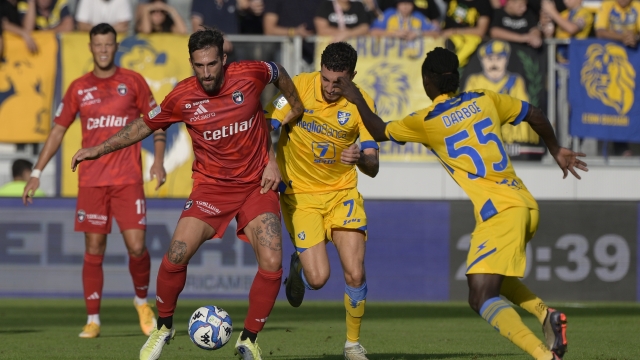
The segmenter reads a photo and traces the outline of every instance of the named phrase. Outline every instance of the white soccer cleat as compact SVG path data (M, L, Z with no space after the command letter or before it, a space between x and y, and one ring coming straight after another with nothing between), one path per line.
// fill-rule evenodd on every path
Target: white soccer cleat
M367 352L362 345L358 344L357 345L349 347L345 347L343 352L345 360L367 360L369 359L365 356Z
M175 329L168 329L164 324L161 329L154 329L148 339L143 346L140 351L140 360L157 360L160 356L164 345L169 343L174 338L175 334Z

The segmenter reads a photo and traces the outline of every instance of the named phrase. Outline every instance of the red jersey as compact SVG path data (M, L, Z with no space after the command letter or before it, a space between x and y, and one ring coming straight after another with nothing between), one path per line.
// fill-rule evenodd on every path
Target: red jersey
M144 121L152 130L168 128L173 123L184 122L192 139L194 154L193 173L194 185L201 183L246 184L260 182L263 170L268 161L267 138L268 134L260 99L261 93L265 86L279 78L276 63L256 61L242 61L232 63L224 68L224 81L218 93L214 95L207 94L195 76L190 77L182 81L171 91L160 105L143 117Z
M126 125L157 106L150 89L142 76L136 72L118 67L114 75L107 78L98 78L91 72L86 74L72 82L56 112L55 123L68 128L79 113L82 129L82 148L92 147L100 144L115 134ZM141 144L137 143L131 146L106 155L96 160L82 163L79 168L79 187L91 187L132 184L142 183Z

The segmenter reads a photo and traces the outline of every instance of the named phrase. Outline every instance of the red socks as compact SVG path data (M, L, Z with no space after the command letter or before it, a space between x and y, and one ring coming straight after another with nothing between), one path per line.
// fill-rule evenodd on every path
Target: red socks
M187 274L187 265L180 265L172 264L165 255L162 260L158 273L157 279L156 300L156 305L159 317L167 317L172 316L175 310L178 297L185 285Z
M101 297L103 288L104 278L102 266L104 255L94 255L85 253L82 274L83 285L85 302L88 316L89 315L99 314Z
M129 269L133 282L136 296L143 299L147 297L148 288L150 280L150 257L148 251L145 249L144 253L139 257L134 257L129 254Z
M249 307L247 315L245 319L244 328L254 333L258 333L262 330L271 311L274 305L275 301L280 289L280 284L283 270L281 269L276 272L267 271L259 268L252 285L249 294Z

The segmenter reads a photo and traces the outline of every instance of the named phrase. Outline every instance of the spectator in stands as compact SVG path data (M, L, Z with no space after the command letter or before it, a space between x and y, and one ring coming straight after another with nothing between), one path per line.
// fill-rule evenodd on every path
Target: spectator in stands
M249 0L193 0L192 4L191 17L192 28L195 32L202 25L220 30L225 34L240 34L240 28L238 16L238 12L245 11L249 6ZM233 43L226 38L222 50L229 55L233 50Z
M77 28L81 31L90 31L92 27L100 23L109 23L119 33L126 33L129 29L129 24L133 17L130 0L80 0L76 10L75 18L78 24Z
M571 38L584 39L588 37L593 25L593 14L587 9L582 6L582 0L564 0L567 9L561 12L558 11L554 2L549 0L543 0L542 7L543 14L549 18L552 22L543 26L542 31L546 37L554 37L560 39L567 39ZM565 45L558 45L558 62L565 64L568 63L568 47Z
M265 0L265 7L263 21L264 35L295 36L300 36L304 38L315 34L314 19L317 7L325 0ZM312 64L315 44L309 42L303 42L303 58L307 64Z
M265 7L264 0L248 0L249 2L248 8L244 10L239 12L240 34L263 34L263 18Z
M318 35L323 36L331 36L334 42L340 42L355 37L368 35L370 28L370 24L372 20L369 13L361 2L353 2L349 0L326 0L319 5L314 20L314 24Z
M532 11L528 9L526 0L508 0L503 8L495 10L492 21L490 31L490 35L492 39L504 40L516 43L522 43L527 44L534 48L539 48L542 44L542 34L538 27L538 22Z
M475 51L485 36L489 28L492 10L489 0L444 0L447 4L447 9L443 30L440 35L447 38L447 47L454 47L459 59L461 68L467 63L469 58Z
M410 41L422 36L430 36L435 37L439 36L439 28L428 20L423 14L415 10L413 0L396 0L396 8L389 8L385 10L382 17L375 20L371 27L371 35L378 36L395 37Z
M74 22L68 6L67 0L22 0L18 2L18 10L20 14L23 29L28 31L35 30L50 30L56 32L62 32L73 31L74 27Z
M436 4L435 0L414 0L414 10L419 12L427 18L434 25L439 26L440 16L441 15L440 10ZM377 3L382 12L386 11L388 9L396 7L396 0L378 0ZM366 0L363 1L366 3Z
M187 34L187 29L184 21L175 8L167 4L165 0L153 0L147 3L139 3L136 14L137 18L136 23L136 32L145 34L156 33L164 33Z
M28 50L32 53L36 53L38 49L37 45L31 35L32 30L28 30L23 27L17 5L17 0L0 0L0 17L1 23L0 30L5 30L19 36L23 39ZM0 55L4 54L0 51Z
M617 0L611 1L603 2L596 19L595 25L596 37L620 42L629 47L635 48L640 40L640 2L629 0Z
M33 167L33 163L27 160L21 159L16 159L12 164L12 171L13 181L10 182L0 187L0 197L21 197L24 191L25 186L31 175ZM37 189L34 195L36 197L44 197L45 193L41 189Z

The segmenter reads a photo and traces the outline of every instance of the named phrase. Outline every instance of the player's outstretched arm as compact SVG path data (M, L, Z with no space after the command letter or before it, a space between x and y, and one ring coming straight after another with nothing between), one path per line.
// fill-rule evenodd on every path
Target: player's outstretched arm
M542 138L554 159L562 170L565 179L570 171L577 179L582 179L574 169L577 168L586 172L588 171L587 164L578 158L586 156L584 153L573 152L572 150L565 148L559 146L553 129L549 121L541 109L530 105L528 113L524 120L528 122L532 129Z
M40 154L31 176L27 183L23 192L22 198L24 205L33 203L33 195L40 185L39 176L42 171L58 150L60 146L67 129L67 128L59 124L55 124L48 136L44 146Z
M286 114L281 125L285 125L293 119L300 117L304 113L304 108L295 85L284 67L279 64L276 64L278 68L278 78L272 83L278 88L285 98L292 109Z
M166 133L161 129L159 129L154 132L154 162L150 169L150 178L153 179L155 178L157 181L156 192L166 181L166 173L165 169L163 165L166 145Z
M349 79L344 77L340 77L335 87L339 89L340 94L350 102L356 105L365 126L375 141L379 142L388 141L389 139L385 134L386 123L370 109L368 105L357 86Z
M93 160L107 154L129 146L142 140L147 137L153 132L146 124L142 118L139 118L128 124L117 133L99 145L94 147L81 149L73 156L71 167L74 173L79 163L86 160Z

